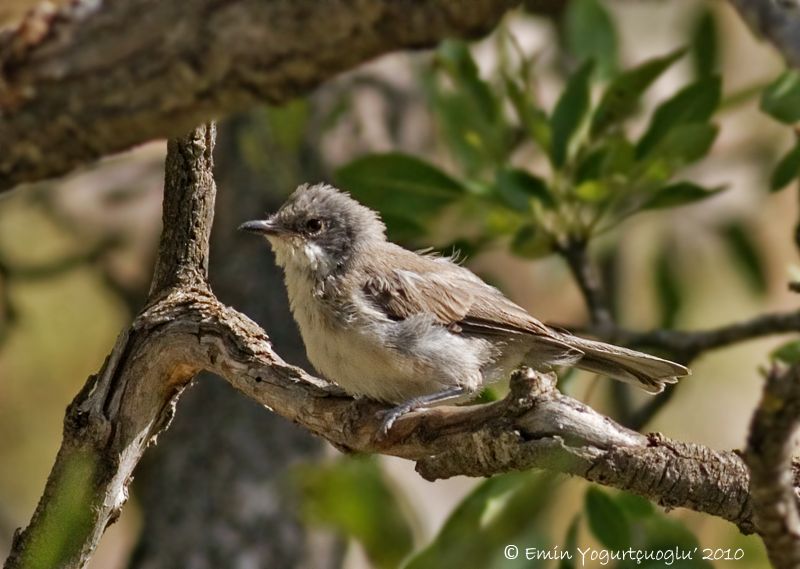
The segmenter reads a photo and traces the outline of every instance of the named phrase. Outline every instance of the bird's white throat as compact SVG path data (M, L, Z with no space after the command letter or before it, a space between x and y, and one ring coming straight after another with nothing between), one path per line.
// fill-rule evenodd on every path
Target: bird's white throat
M336 262L326 252L322 247L315 243L297 238L283 238L268 236L267 238L275 254L277 264L288 272L305 273L318 279L325 278L336 266Z

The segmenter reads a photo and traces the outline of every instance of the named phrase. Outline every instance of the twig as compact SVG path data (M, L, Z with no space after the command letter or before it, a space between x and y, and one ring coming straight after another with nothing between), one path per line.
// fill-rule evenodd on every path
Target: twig
M558 247L558 252L566 261L577 283L586 302L593 328L599 331L614 329L614 322L601 283L600 278L587 255L587 244L585 240L578 239L570 237L565 243Z
M755 516L771 562L776 569L795 569L800 566L800 514L797 501L798 497L792 459L794 447L793 436L800 426L800 366L796 365L787 369L780 369L776 366L768 374L761 401L752 419L745 458L751 473L750 488Z
M645 332L636 332L620 328L606 332L598 331L598 335L608 340L639 348L646 347L657 349L667 353L682 363L689 363L704 352L728 346L744 341L771 335L800 331L800 310L790 312L765 314L746 320L706 330L696 331L656 330Z

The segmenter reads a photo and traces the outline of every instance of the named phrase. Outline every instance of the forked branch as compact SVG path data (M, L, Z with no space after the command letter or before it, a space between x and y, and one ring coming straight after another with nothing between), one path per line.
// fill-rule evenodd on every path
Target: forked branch
M168 170L164 197L165 225L150 302L120 338L99 374L92 376L67 410L62 445L40 502L28 528L15 536L12 552L5 565L6 569L40 566L85 567L105 528L116 519L127 497L128 484L145 449L169 424L178 396L199 370L209 370L227 379L232 386L277 413L305 427L344 450L383 453L414 460L421 475L430 480L458 475L483 476L519 469L547 468L639 494L666 506L690 508L729 520L746 533L762 530L754 517L747 467L735 452L718 452L702 446L669 440L659 434L642 435L624 428L581 403L557 392L552 377L524 371L515 375L508 398L488 405L418 411L398 420L387 439L380 439L382 405L341 395L327 383L287 364L275 353L265 332L247 317L217 301L204 280L215 188L210 175L213 126L205 126L169 145L168 169L185 169L184 176Z

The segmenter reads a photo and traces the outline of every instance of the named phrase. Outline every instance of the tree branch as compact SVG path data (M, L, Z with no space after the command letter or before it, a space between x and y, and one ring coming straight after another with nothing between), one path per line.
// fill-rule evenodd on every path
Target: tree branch
M798 497L793 466L794 435L800 426L800 366L796 365L788 369L773 368L767 377L762 398L752 420L745 458L751 473L751 492L755 516L771 562L776 569L793 569L800 566L800 513L797 501Z
M15 29L0 35L0 191L22 183L60 175L97 158L154 139L180 135L205 120L264 102L279 103L306 92L337 73L391 50L427 47L448 36L475 37L490 30L517 0L363 0L356 2L341 0L234 0L220 3L213 0L100 2L76 0L57 9L46 3L32 13Z
M597 334L606 340L640 348L645 347L654 348L668 353L683 363L689 363L704 352L732 345L747 340L778 334L793 332L800 332L800 310L790 312L765 314L746 320L706 330L692 331L666 330L662 329L645 332L637 332L624 329L614 329L606 331L599 330Z
M379 438L384 407L378 403L341 396L339 390L285 362L273 351L267 334L248 318L218 302L205 283L204 271L215 188L210 178L213 127L204 127L170 144L165 193L165 224L150 303L120 337L99 374L91 378L66 411L63 442L41 500L27 529L16 535L6 569L36 566L85 567L105 528L116 519L125 501L132 474L144 451L169 424L178 396L200 369L222 375L235 388L279 414L323 437L340 449L388 454L417 461L417 470L428 480L458 475L484 476L516 469L547 468L639 494L668 507L686 507L730 520L746 533L762 530L753 516L747 467L736 453L714 451L703 446L672 441L658 434L644 436L621 426L583 404L556 391L553 377L524 372L515 375L508 398L489 405L419 411L399 419L387 439ZM192 174L178 175L170 168L186 168Z
M587 255L587 241L570 237L566 244L558 247L559 254L565 259L584 298L588 309L592 325L598 332L613 329L614 323L605 293L601 284L600 278Z
M169 141L165 166L165 191L170 191L170 199L164 199L162 218L163 228L150 291L151 298L166 290L178 287L208 289L209 244L214 211L216 188L213 176L213 151L216 135L216 126L212 123L193 130L188 136ZM183 223L174 223L177 219Z

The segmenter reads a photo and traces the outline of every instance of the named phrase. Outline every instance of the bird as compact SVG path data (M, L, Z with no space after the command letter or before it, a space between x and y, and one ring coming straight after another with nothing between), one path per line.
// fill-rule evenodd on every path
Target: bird
M384 415L381 432L387 434L397 419L412 411L448 401L472 398L485 386L507 379L513 371L523 365L543 372L566 366L580 368L638 386L653 394L691 372L681 364L637 351L581 337L544 324L451 257L408 250L386 239L386 227L379 214L330 184L300 185L272 216L243 223L238 229L264 236L273 250L276 264L282 267L291 311L300 331L308 357L317 372L352 396L367 397L393 406Z

